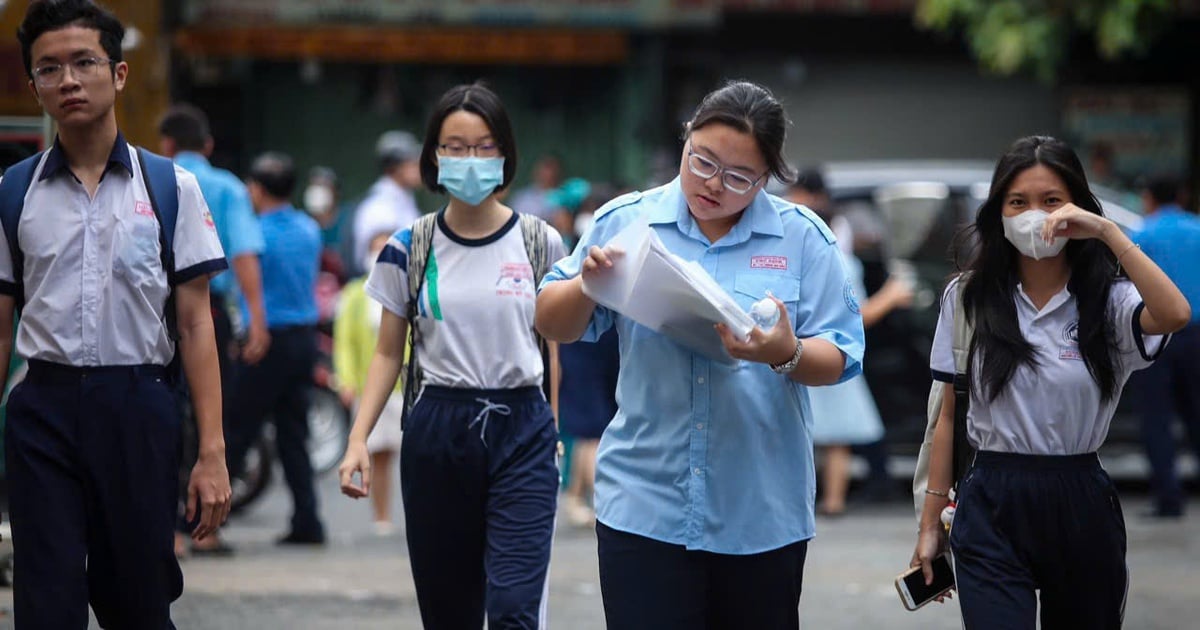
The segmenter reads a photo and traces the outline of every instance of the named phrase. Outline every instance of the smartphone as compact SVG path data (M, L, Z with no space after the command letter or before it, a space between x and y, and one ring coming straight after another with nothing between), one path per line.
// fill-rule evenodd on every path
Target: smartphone
M947 592L955 586L954 575L949 560L948 554L943 554L932 560L933 579L931 584L926 585L924 575L920 566L912 568L898 576L895 581L896 588L904 605L907 610L914 611Z

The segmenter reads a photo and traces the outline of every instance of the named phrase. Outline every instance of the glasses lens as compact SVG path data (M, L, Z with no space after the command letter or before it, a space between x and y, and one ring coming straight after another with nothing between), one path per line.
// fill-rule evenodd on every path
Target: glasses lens
M719 169L718 165L697 154L692 153L689 157L689 168L694 174L705 179L713 177L717 173Z
M755 183L748 178L739 174L731 172L724 173L723 182L725 187L734 192L741 194L748 192Z
M35 83L44 87L51 87L60 83L63 75L61 65L55 65L40 67L34 70Z
M498 145L493 143L477 145L476 144L475 151L477 157L497 157L499 153Z
M454 144L445 144L440 146L444 155L455 157L463 157L467 152L466 146Z

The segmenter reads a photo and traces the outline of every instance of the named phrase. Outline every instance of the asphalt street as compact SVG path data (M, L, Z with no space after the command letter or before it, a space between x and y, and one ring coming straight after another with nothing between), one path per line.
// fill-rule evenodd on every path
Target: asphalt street
M327 547L316 549L281 549L272 543L285 527L291 499L279 483L261 500L231 521L225 531L226 539L237 547L237 555L228 559L190 558L183 563L186 582L185 593L172 609L176 625L182 630L405 630L421 628L402 532L381 538L372 532L367 503L343 499L331 474L320 480L321 509L332 537ZM810 546L800 612L804 629L837 629L952 630L960 627L956 604L934 605L913 613L902 609L891 580L906 566L915 538L915 521L909 503L899 502L883 506L855 506L844 518L818 520L818 536ZM1200 626L1200 505L1193 508L1195 515L1181 521L1155 522L1136 516L1146 505L1143 497L1124 496L1128 527L1132 581L1125 627L1137 630L1178 630ZM560 518L551 567L549 627L579 630L604 629L593 532L569 527ZM11 610L11 590L0 590L0 609ZM0 628L13 628L10 613L0 618Z

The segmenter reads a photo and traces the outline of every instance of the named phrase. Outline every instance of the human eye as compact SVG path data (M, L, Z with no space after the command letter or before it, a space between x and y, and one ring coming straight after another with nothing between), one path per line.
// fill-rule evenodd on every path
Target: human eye
M73 66L82 71L87 71L92 69L99 64L99 59L92 57L84 57L73 61Z
M37 77L50 77L61 71L62 65L60 64L49 64L47 65L40 66L34 69L33 74Z
M498 144L489 142L478 145L476 150L480 155L490 157L498 154Z
M465 145L457 143L448 143L442 145L443 150L449 155L455 157L459 157L465 154L467 150Z

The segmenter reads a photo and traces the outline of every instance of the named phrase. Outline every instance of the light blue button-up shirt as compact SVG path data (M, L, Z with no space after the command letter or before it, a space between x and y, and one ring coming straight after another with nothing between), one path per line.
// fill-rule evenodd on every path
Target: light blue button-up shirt
M1173 204L1161 208L1146 217L1141 231L1134 235L1134 239L1148 256L1160 267L1177 286L1191 305L1192 313L1191 325L1200 325L1200 218Z
M228 171L212 166L204 156L193 152L181 152L175 158L176 164L195 175L210 212L221 244L229 261L243 254L260 254L264 248L263 236L244 184L234 175ZM230 293L235 287L233 274L227 271L211 279L210 289L214 294L232 296L237 293Z
M611 528L694 549L726 554L757 554L813 537L815 480L807 388L757 363L722 364L690 352L673 341L606 308L597 307L583 339L594 340L614 324L619 332L621 363L617 389L618 412L602 437L598 455L595 497L598 520ZM842 380L858 375L864 347L861 315L831 231L808 210L760 191L731 232L711 245L689 213L678 179L662 187L617 198L598 211L595 226L582 238L573 255L557 263L542 285L577 276L589 246L604 244L631 222L645 216L668 250L685 259L698 262L745 310L768 291L785 302L793 328L800 338L823 338L841 349L846 359Z

